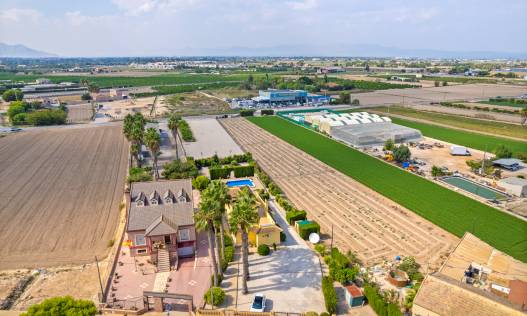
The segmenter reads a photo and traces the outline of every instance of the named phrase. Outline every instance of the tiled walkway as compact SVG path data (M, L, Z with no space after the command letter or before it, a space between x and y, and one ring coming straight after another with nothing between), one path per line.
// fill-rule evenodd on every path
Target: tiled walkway
M134 258L130 256L129 249L124 246L118 260L119 263L116 269L117 277L114 276L111 289L108 298L108 302L117 301L117 305L126 308L134 307L143 308L143 291L152 291L163 292L167 287L169 293L192 295L194 306L200 306L203 301L203 296L205 292L210 286L210 276L212 272L209 262L206 234L200 233L198 236L198 250L195 258L187 258L179 260L179 266L177 271L173 271L161 273L155 273L155 267L148 262L149 257L135 257L135 264Z

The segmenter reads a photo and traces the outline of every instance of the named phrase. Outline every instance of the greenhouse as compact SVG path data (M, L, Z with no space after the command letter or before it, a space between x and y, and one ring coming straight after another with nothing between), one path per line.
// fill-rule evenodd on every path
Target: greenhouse
M329 133L332 137L345 143L357 147L378 146L382 146L386 140L391 139L396 143L418 142L422 139L422 135L419 130L391 123L392 122L383 122L381 123L361 124L337 126L332 126Z

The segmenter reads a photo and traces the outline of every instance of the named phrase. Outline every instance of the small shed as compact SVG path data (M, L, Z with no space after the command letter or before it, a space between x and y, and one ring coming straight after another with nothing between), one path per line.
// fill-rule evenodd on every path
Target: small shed
M471 155L467 148L463 146L452 145L450 150L450 154L454 156L469 156Z
M501 158L503 159L498 159L493 161L493 165L512 171L516 171L516 170L520 169L520 164L521 160L517 159L509 158Z
M507 193L520 197L527 197L527 180L525 179L514 177L511 177L500 180L498 183L498 186L504 188Z
M351 307L358 307L363 305L365 300L364 294L363 293L361 289L354 284L352 284L345 287L346 288L345 295L346 301L350 306Z

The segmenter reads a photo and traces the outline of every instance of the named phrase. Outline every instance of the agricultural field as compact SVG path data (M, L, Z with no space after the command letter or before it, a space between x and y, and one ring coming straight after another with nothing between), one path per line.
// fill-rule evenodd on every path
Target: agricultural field
M171 96L167 96L164 102L167 108L174 113L181 116L210 115L229 113L235 112L230 108L229 104L218 98L203 92L195 92L187 93Z
M253 123L352 178L421 216L449 232L460 237L468 230L494 247L509 254L517 259L527 262L526 241L527 223L514 217L415 175L393 166L317 133L288 122L278 117L253 117L248 119Z
M416 119L428 121L433 124L433 123L471 130L471 131L478 132L492 133L498 136L505 136L517 138L527 139L527 128L520 125L486 120L474 119L452 115L421 111L413 109L394 106L389 107L370 108L370 110L390 116L390 114L403 116L409 119ZM515 146L521 146L516 150L521 151L522 143L520 142Z
M197 91L205 89L219 89L227 87L235 87L240 85L242 81L224 81L222 82L205 83L195 84L185 84L166 86L155 86L151 88L155 91L152 92L134 93L134 97L145 97L159 95L166 95Z
M70 123L84 123L89 121L93 118L94 114L94 109L92 105L88 103L83 104L73 105L68 105L67 108L67 122Z
M93 127L84 126L73 128L46 128L18 133L0 139L0 200L0 215L2 222L0 252L0 270L84 264L94 262L94 256L104 257L114 239L123 195L128 153L128 148L119 126L103 126Z
M122 87L149 86L178 85L182 84L215 83L229 81L236 81L240 82L245 80L249 75L244 74L228 75L202 74L172 74L148 76L67 76L61 75L57 76L53 75L15 75L11 73L0 72L0 80L8 80L28 82L32 82L39 78L49 78L52 82L57 83L66 81L73 82L79 82L84 79L96 84L101 88Z
M334 245L345 252L349 250L354 251L364 263L369 265L388 260L397 255L412 255L421 263L430 263L431 268L440 262L441 256L446 256L451 248L457 243L457 238L407 209L393 202L346 175L341 173L299 149L241 118L219 120L221 124L244 150L251 153L259 165L283 191L285 195L297 208L307 210L309 219L314 219L321 225L323 237L328 239L330 232L334 230Z

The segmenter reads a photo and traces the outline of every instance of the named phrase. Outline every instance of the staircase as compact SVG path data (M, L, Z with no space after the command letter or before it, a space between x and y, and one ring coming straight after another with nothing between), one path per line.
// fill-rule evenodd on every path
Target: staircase
M170 258L169 253L167 249L158 249L157 258L157 272L169 272L170 270Z

